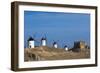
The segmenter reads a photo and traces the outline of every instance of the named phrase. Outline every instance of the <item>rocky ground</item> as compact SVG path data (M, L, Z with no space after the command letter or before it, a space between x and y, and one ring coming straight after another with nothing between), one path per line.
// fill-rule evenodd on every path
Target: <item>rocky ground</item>
M45 46L42 46L38 47L29 49L31 48L25 48L24 53L24 61L38 61L53 60L57 60L72 59L79 59L90 58L90 49L84 49L86 48L82 49L78 49L70 50L66 51L65 49L57 48L49 47Z

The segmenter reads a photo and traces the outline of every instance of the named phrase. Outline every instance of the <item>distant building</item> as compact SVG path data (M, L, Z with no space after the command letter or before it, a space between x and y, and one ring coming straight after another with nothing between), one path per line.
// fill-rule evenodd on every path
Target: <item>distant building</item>
M35 46L35 41L31 36L28 40L28 48L34 48Z
M57 42L54 42L53 45L54 48L57 48L58 46Z
M74 42L74 48L77 48L84 49L85 47L86 46L84 41L78 41Z
M68 50L68 48L66 44L64 47L65 50Z
M42 46L46 46L47 42L46 38L44 36L41 40L41 44Z

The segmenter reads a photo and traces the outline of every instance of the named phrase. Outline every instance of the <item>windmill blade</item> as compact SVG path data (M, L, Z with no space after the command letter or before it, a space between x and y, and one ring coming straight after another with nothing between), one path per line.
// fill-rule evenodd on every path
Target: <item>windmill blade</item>
M59 42L59 40L56 41Z
M53 42L55 42L54 39Z
M65 44L66 43L62 43L62 47L64 48Z
M34 33L33 36L35 41L37 42L41 41L37 39L37 33Z
M36 40L34 41L40 43L40 39L35 39L37 38L33 39Z
M33 38L36 38L37 34L36 32L34 33L33 34Z
M40 44L40 42L36 41L36 43Z
M40 41L36 40L34 40L38 43L40 43Z
M44 34L45 38L47 38L46 34Z

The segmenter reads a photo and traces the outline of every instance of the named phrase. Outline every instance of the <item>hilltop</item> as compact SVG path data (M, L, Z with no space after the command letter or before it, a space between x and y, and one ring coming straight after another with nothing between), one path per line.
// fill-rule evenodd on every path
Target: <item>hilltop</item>
M24 61L37 61L52 60L57 60L72 59L79 59L90 58L90 49L86 49L84 48L83 50L75 51L75 48L73 52L73 50L70 50L66 51L66 50L61 48L57 48L45 46L39 46L41 47L29 48L25 48L24 53Z

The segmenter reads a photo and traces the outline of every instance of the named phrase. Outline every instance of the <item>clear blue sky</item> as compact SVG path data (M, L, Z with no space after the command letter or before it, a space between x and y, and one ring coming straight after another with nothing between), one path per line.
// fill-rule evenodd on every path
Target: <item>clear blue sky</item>
M51 46L53 41L57 41L59 45L59 47L63 47L65 43L68 47L73 47L74 41L81 40L85 41L86 43L90 44L90 14L76 13L69 13L53 12L48 12L32 11L24 11L24 44L26 47L27 41L27 40L30 36L35 37L36 40L40 41L41 38L45 35L46 35L48 43L48 46Z

